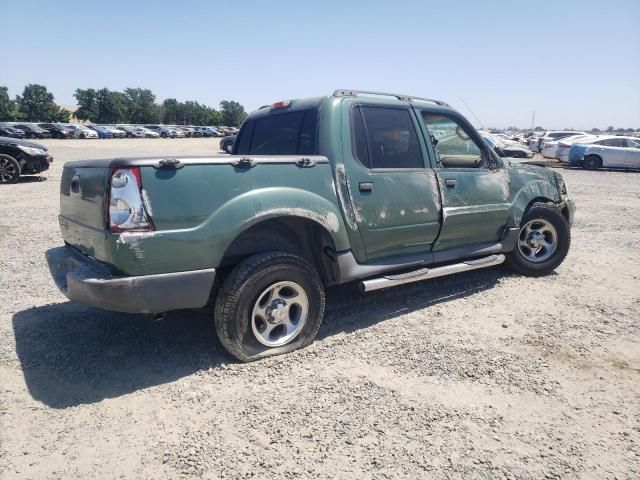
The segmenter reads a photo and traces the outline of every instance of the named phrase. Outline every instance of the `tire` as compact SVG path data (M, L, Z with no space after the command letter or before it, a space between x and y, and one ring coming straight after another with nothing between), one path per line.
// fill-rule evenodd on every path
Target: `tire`
M586 169L591 170L596 170L602 167L602 158L597 155L589 155L584 158L582 166Z
M233 145L233 144L229 142L227 143L226 143L224 147L224 151L228 154L231 154Z
M0 184L9 184L17 182L21 174L21 169L20 165L16 159L8 155L0 154Z
M161 134L162 139L163 138L167 138L167 133L163 132Z
M249 362L271 356L283 354L308 346L314 339L322 321L325 304L324 288L319 275L309 263L300 257L282 252L269 252L251 256L238 265L224 281L216 299L214 315L215 328L220 341L228 352L242 362ZM291 312L298 317L294 325ZM268 313L270 321L265 320Z
M81 139L85 139L86 137L84 133L81 133L79 137Z
M556 205L552 203L537 202L530 207L522 218L521 227L514 250L506 254L506 264L512 269L519 273L529 276L540 276L548 274L554 270L562 263L568 252L570 244L570 229L569 224Z

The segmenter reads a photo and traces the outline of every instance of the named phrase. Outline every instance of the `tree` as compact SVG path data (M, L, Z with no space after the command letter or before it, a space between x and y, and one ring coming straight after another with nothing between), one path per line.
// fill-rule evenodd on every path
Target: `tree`
M247 116L247 114L244 109L244 107L237 102L233 101L229 101L223 100L220 104L221 111L222 117L222 122L224 125L233 127L238 126L242 123Z
M596 127L595 127L591 129L591 133L596 133L594 134L600 133L600 129Z
M155 101L155 96L149 89L133 88L126 88L122 97L124 102L125 112L125 117L127 122L136 124L151 123L156 123L159 119L159 108Z
M8 89L5 85L0 88L0 121L8 121L17 120L21 117L16 103L9 98Z
M534 131L544 131L544 129L542 127L538 126L537 125L534 129Z
M74 96L76 99L78 106L77 110L75 112L75 117L80 120L96 121L98 114L97 93L95 89L76 89Z
M179 106L179 102L174 98L168 98L170 99L165 99L162 105L162 122L165 124L177 124L177 115Z
M46 122L51 121L51 117L52 113L56 113L57 106L54 102L54 96L49 92L45 86L34 84L28 84L24 89L22 96L16 97L16 101L19 106L23 119L29 122L40 121Z
M117 123L122 121L126 121L125 114L124 96L122 92L110 91L106 88L96 91L97 116L93 121L97 123Z
M49 111L47 121L57 123L68 123L70 120L72 112L64 108L54 104Z
M612 132L616 129L612 126L608 126L610 127L607 127L606 131L608 132Z

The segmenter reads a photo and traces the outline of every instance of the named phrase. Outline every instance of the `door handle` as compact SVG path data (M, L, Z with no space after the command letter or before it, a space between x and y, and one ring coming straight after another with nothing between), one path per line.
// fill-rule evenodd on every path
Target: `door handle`
M360 192L372 192L374 184L373 182L360 182L359 184L359 188Z
M445 179L445 183L446 187L453 188L457 185L457 180L455 179Z

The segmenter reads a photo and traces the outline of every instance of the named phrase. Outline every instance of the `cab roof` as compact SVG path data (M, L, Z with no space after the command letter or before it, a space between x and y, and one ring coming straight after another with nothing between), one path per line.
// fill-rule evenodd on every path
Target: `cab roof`
M360 97L382 103L411 103L418 106L431 107L435 106L447 110L453 110L446 102L439 100L402 94L360 90L342 89L338 89L328 96L323 96L279 101L271 105L264 105L250 114L250 117L263 116L282 108L292 109L309 108L317 107L325 102L338 101L343 98L352 97Z

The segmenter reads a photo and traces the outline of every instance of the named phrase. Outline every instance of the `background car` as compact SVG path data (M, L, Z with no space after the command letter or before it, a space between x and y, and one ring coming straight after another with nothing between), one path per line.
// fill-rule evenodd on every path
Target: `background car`
M578 131L548 131L542 136L538 138L538 144L536 149L531 151L541 152L541 153L545 142L551 142L556 141L560 139L568 137L582 134L586 134L586 132ZM530 148L531 150L531 143Z
M126 132L116 127L108 125L104 125L100 127L111 133L112 133L113 137L116 138L122 138L126 137Z
M164 138L171 137L175 138L176 137L175 130L171 129L171 128L164 125L146 125L143 127L151 130L159 134L160 137Z
M233 144L236 138L236 134L231 136L227 136L223 138L220 142L220 149L229 154L233 153L232 152Z
M553 157L564 163L568 163L569 159L568 158L569 151L571 147L574 143L582 143L589 142L592 140L596 140L600 137L589 134L581 135L567 137L557 141L557 146Z
M91 125L87 127L95 131L100 139L110 139L114 137L113 133L106 129L100 126L96 125Z
M489 139L508 157L517 158L530 158L534 155L531 151L517 142L510 140L505 140L498 136L486 131L480 131L481 136L486 140Z
M19 129L13 127L9 125L0 125L0 137L6 137L23 139L25 136L25 132Z
M52 138L63 139L74 138L74 132L67 127L59 124L45 123L39 123L38 126L50 132Z
M13 138L0 137L0 184L16 183L20 176L26 174L37 174L48 169L53 159L48 153L47 148L43 145Z
M25 133L25 138L32 139L42 139L51 138L51 133L48 131L36 125L32 124L24 123L14 124L13 127L21 130Z
M588 143L575 143L571 148L569 152L569 160L572 165L577 165L590 170L595 170L601 168L631 168L635 169L640 168L640 139L634 137L608 136Z
M74 132L74 138L88 139L92 139L99 138L96 131L83 125L72 124L68 124L67 127Z

